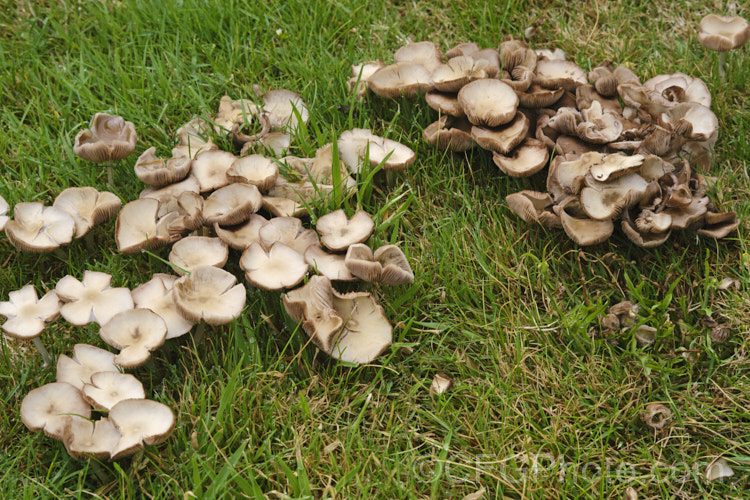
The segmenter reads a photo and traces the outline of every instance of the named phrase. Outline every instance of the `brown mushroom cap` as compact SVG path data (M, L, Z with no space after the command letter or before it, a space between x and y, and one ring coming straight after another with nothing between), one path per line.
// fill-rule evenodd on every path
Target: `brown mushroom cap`
M375 260L373 252L367 245L361 244L349 245L345 259L345 265L351 274L365 281L374 282L378 280L382 271L382 266Z
M38 336L43 332L46 322L52 321L60 315L60 301L55 291L49 291L39 300L33 285L27 284L19 290L9 292L9 302L0 302L0 315L6 317L7 321L2 325L2 329L8 334L18 339L30 339Z
M458 104L457 94L453 93L445 93L432 91L425 94L425 99L429 107L445 115L457 117L465 116L465 114L459 103Z
M492 79L480 79L472 82L463 87L458 94L458 101L470 122L475 125L490 127L496 127L508 123L515 117L519 101L518 97L511 87L501 81Z
M60 311L63 317L70 323L77 326L81 326L94 321L100 325L106 324L114 316L119 313L133 308L134 306L130 290L126 288L110 288L112 276L104 273L86 270L81 281L69 275L62 278L57 284L55 289L58 296L65 302Z
M411 98L415 97L420 93L426 93L432 89L430 71L420 64L406 62L402 62L383 67L372 74L368 80L368 86L374 93L382 97L387 98L394 99L402 97Z
M572 61L550 60L541 59L537 63L533 82L545 88L552 89L556 89L562 87L570 92L574 92L577 86L587 84L586 72L582 68Z
M218 111L214 118L215 128L215 132L227 134L232 131L233 127L236 125L252 123L254 118L261 113L260 107L250 100L244 99L232 100L227 94L220 99Z
M167 332L166 339L176 338L185 334L191 329L194 323L183 316L176 307L172 291L174 282L178 280L178 276L156 273L151 280L133 289L131 293L136 307L149 309L158 314L165 322L167 326Z
M307 214L307 210L303 204L291 199L274 196L267 196L263 195L263 209L278 217L298 217Z
M318 347L326 353L330 353L337 337L340 333L345 321L333 307L333 290L330 280L323 276L312 276L304 286L288 292L282 298L285 309L294 322L301 322L303 329Z
M222 269L211 266L196 267L189 275L184 276L176 281L173 286L174 301L179 311L188 319L195 322L204 321L212 325L225 324L230 322L241 314L246 300L246 291L244 285L236 284L236 278L230 273Z
M454 93L459 91L463 86L472 81L479 79L488 77L487 62L483 60L479 61L470 56L458 56L439 66L432 71L431 80L433 87L440 92L449 92Z
M374 223L371 216L363 211L359 210L349 219L343 209L340 209L320 217L317 222L316 229L321 236L321 242L329 249L335 252L345 251L350 245L366 241L372 233L374 228Z
M740 46L747 42L750 38L750 23L742 17L730 16L721 16L713 14L709 14L702 19L700 23L699 42L708 49L722 52L731 50Z
M234 162L226 173L227 178L234 182L239 182L256 186L261 192L265 192L273 186L278 174L278 167L274 161L262 155L254 154L239 158Z
M90 383L92 374L106 371L113 372L118 372L118 368L115 366L114 361L115 354L103 349L87 344L76 344L73 349L73 359L65 355L59 355L56 368L56 378L57 382L64 382L73 386L81 391L84 385Z
M474 144L470 132L473 125L464 118L455 119L449 116L444 115L423 130L423 138L430 144L444 150L448 150L456 152L462 152L472 148Z
M120 160L130 155L133 151L137 141L137 137L134 124L126 121L121 117L98 112L92 119L88 129L84 129L76 135L74 143L74 153L83 159L97 163Z
M288 133L292 133L297 130L300 118L303 123L307 123L309 116L308 110L304 102L300 96L294 92L284 89L278 89L272 90L263 95L263 111L268 117L270 124L272 130L282 131Z
M403 251L398 247L394 245L385 245L378 248L374 253L374 259L381 265L381 272L378 281L388 285L395 286L410 283L414 280L414 274Z
M143 365L150 356L151 352L162 345L165 339L167 331L166 323L159 315L148 309L131 309L117 314L101 327L99 334L106 343L122 351L113 360L117 365L126 368L132 368Z
M115 228L115 235L118 251L125 254L136 253L145 248L154 248L168 244L173 238L169 231L169 224L180 216L176 212L172 212L157 220L160 204L158 200L150 198L143 198L127 203L119 212Z
M488 129L476 126L472 126L471 133L472 138L481 148L502 154L507 155L525 139L530 125L530 121L524 113L517 112L515 117L511 122L499 129Z
M32 390L25 396L22 402L20 412L23 423L32 431L44 430L45 434L56 439L63 439L66 424L69 415L78 415L85 418L91 418L91 409L88 403L84 400L80 391L71 385L63 382L56 382L47 384Z
M371 294L362 292L353 292L346 294L339 294L333 290L333 306L340 316L345 319L343 330L337 338L329 353L335 359L359 364L370 363L380 355L392 342L392 328L382 308L375 300Z
M100 372L92 375L90 383L83 386L82 393L84 398L92 407L105 410L111 410L114 405L123 400L128 399L145 399L145 392L142 383L133 375L115 372Z
M189 236L175 243L169 255L169 262L175 266L175 272L181 275L192 272L195 268L202 266L213 266L221 268L226 264L228 257L228 249L227 244L217 237Z
M165 159L156 157L155 153L156 147L151 147L139 156L134 167L135 175L143 182L152 186L162 186L178 182L185 178L190 171L192 161L190 157L186 155Z
M215 191L208 196L203 205L202 215L208 224L233 225L241 223L249 219L250 215L258 211L262 205L262 195L256 186L247 184L230 184Z
M526 138L517 148L513 150L511 156L504 156L497 153L493 153L493 161L502 171L511 176L516 177L524 177L532 175L538 172L546 165L549 158L549 152L547 148L541 141L531 138Z
M248 247L253 243L260 241L259 230L263 226L269 221L259 214L252 214L247 222L238 226L228 227L221 227L217 224L214 224L214 230L219 238L221 239L234 249L243 250Z
M256 287L266 290L280 290L284 288L290 288L301 282L307 273L309 267L301 254L284 244L276 242L272 245L268 251L264 250L259 243L254 243L243 252L240 261L240 266L246 273L247 280Z
M554 201L549 193L543 193L525 190L520 192L509 194L506 198L509 208L526 222L531 223L538 223L546 227L562 227L559 216L552 212L550 208L554 205Z
M238 158L231 153L217 150L215 151L206 151L200 154L193 160L192 167L192 173L199 185L201 193L211 191L230 184L230 180L227 177L227 173L231 166Z
M442 63L442 58L440 53L434 43L427 41L423 41L408 44L398 49L394 54L394 61L397 63L414 63L423 66L427 71L432 72Z
M55 207L46 207L39 203L20 202L13 207L14 219L8 220L4 227L6 235L13 246L23 251L36 252L48 252L71 242L75 232L75 220L69 214Z
M64 435L62 439L70 456L76 459L84 459L91 456L100 459L106 459L110 457L110 453L120 440L121 434L107 418L103 418L93 421L78 415L69 415L65 427Z
M110 192L98 192L94 187L82 187L80 188L69 188L62 191L55 199L52 206L67 213L74 219L76 229L75 238L80 238L86 234L90 228L114 217L122 205L121 200L114 194Z
M216 150L218 147L209 137L211 126L200 118L195 118L184 125L177 130L177 135L179 139L179 143L172 151L173 157L177 157L186 156L191 159L195 159L200 154L205 151Z
M121 434L120 440L111 452L111 461L133 453L142 447L144 443L149 445L161 443L171 434L175 424L175 416L169 407L161 403L146 399L129 399L118 403L110 410L109 419Z

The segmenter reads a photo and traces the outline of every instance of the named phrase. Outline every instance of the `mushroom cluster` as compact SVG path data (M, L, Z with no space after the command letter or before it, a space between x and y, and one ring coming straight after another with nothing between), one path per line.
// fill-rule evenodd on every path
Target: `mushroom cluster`
M609 238L618 220L624 233L638 246L653 247L665 242L673 230L697 230L699 234L715 238L724 237L739 225L734 212L722 212L704 195L712 179L693 172L694 168L707 169L711 166L711 152L718 135L718 120L710 109L711 95L703 81L681 73L657 75L642 83L634 71L606 60L588 72L565 57L563 51L534 50L522 41L506 38L498 48L481 48L475 43L461 43L442 54L432 42L409 43L394 54L394 64L384 65L380 60L352 66L350 85L362 97L368 90L384 98L413 97L423 94L428 105L438 112L438 120L423 129L424 140L442 149L461 152L477 146L491 152L494 164L507 175L518 177L532 176L548 165L547 193L524 191L507 196L509 208L526 221L561 228L579 245L593 245Z

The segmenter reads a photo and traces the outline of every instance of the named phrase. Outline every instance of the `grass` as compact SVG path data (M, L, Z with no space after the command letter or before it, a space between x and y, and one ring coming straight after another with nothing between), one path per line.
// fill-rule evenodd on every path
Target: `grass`
M561 47L587 70L606 58L631 67L643 80L661 72L682 72L702 78L711 89L721 130L710 175L719 177L713 200L746 221L750 210L747 175L750 66L747 47L729 55L726 84L719 82L715 56L698 45L696 29L701 16L715 11L709 2L447 2L300 2L180 1L161 5L129 0L121 2L6 2L0 12L0 166L0 193L12 205L23 200L49 203L66 186L106 186L106 170L78 159L72 152L73 137L99 111L112 111L135 123L140 138L136 154L154 145L160 155L170 150L175 130L194 116L213 114L222 95L245 97L253 84L297 91L309 105L312 120L294 152L307 156L348 128L365 127L415 148L419 159L390 189L378 175L354 198L340 201L351 211L357 203L378 217L375 245L400 241L418 277L411 286L374 289L394 327L394 345L374 365L352 368L331 361L314 349L283 313L279 296L249 288L246 314L229 326L209 330L202 344L186 336L155 353L152 367L133 370L151 397L169 405L178 417L175 432L165 443L114 464L71 460L61 444L25 429L17 410L26 392L55 378L26 344L6 339L0 342L0 493L3 498L74 497L117 498L364 498L460 498L482 491L485 498L621 498L629 486L643 498L742 497L750 486L749 329L750 250L746 224L720 243L679 234L654 251L635 248L619 234L603 245L580 249L560 233L524 224L508 210L503 197L520 189L543 189L545 178L514 179L501 175L486 154L444 155L421 142L421 129L436 118L422 101L353 101L344 87L351 63L390 56L404 42L428 39L444 48L465 40L496 47L506 32L518 37L539 14L547 18L535 47ZM41 293L67 274L80 277L86 268L114 274L114 285L132 287L167 269L157 255L122 256L116 252L111 221L94 234L95 253L76 241L60 255L19 253L0 236L0 297L31 282ZM640 305L639 322L658 327L656 344L639 349L631 332L609 339L596 337L597 316L610 305L625 298ZM95 327L74 328L60 321L50 325L42 339L53 355L69 353L76 341L102 345ZM667 431L657 437L640 423L639 414L649 402L663 402L675 415ZM125 200L135 199L142 186L132 173L135 155L119 164L115 192ZM723 483L706 483L705 466L720 455L729 461L736 475ZM712 344L704 320L709 315L729 325L733 334L725 344ZM438 371L452 376L456 387L439 397L428 393L431 380ZM740 289L719 289L726 276L739 281Z

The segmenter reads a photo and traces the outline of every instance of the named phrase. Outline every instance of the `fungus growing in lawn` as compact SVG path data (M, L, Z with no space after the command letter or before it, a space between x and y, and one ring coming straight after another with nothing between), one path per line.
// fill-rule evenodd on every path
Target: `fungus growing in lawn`
M448 376L442 373L437 373L434 377L430 387L430 392L434 394L441 394L445 392L451 388L453 384L453 380Z
M742 17L732 16L722 16L710 14L701 19L700 25L699 40L702 45L707 48L719 52L719 71L722 82L725 77L725 71L724 67L727 51L737 48L745 44L750 38L750 23Z
M183 316L179 311L174 301L173 286L178 277L171 275L158 273L153 276L151 280L133 289L131 293L136 307L148 309L156 313L163 319L167 326L166 339L176 338L185 334L193 327L194 323Z
M11 219L6 215L9 211L9 205L4 198L0 195L0 231L4 230L5 224Z
M350 246L346 253L345 263L350 272L364 281L373 282L381 282L385 284L394 286L413 282L414 275L406 258L401 249L394 245L386 245L378 248L374 253L365 244L355 244Z
M344 320L333 307L333 289L328 278L321 276L312 276L305 285L284 294L282 300L287 314L296 322L301 324L303 329L317 346L326 353L330 354L336 338L343 326Z
M254 154L237 159L226 172L226 176L232 181L256 186L262 192L266 192L273 186L278 175L278 167L274 161L262 155Z
M64 277L57 283L55 291L60 299L65 302L60 311L62 316L70 323L77 326L83 326L93 321L103 326L115 315L126 310L133 309L134 305L130 290L126 288L111 288L111 282L112 276L104 273L86 270L81 281L70 275Z
M307 273L309 267L303 256L295 250L282 243L278 242L272 245L267 252L259 243L254 243L243 252L240 261L240 267L245 271L247 280L256 287L266 290L279 290L293 287L301 282Z
M307 123L309 116L308 110L304 102L300 96L294 92L284 89L272 90L263 95L263 111L268 117L272 131L273 130L289 133L295 133L301 120L303 124Z
M4 228L6 235L13 246L23 251L36 252L49 252L71 242L75 233L75 220L67 213L55 207L45 207L40 203L20 202L13 207L14 218L7 221Z
M81 391L84 385L90 383L93 374L103 372L118 372L118 368L115 366L114 361L115 354L109 351L87 344L76 344L73 349L73 357L71 358L64 354L59 356L56 367L56 378L57 382L64 382L73 386Z
M145 392L142 384L134 375L108 371L95 373L91 377L91 381L83 386L82 391L83 397L92 407L103 410L111 410L118 402L128 399L145 399Z
M254 185L234 183L218 189L209 195L203 203L202 214L207 224L234 225L239 224L249 219L250 215L258 211L262 205L262 196L258 188Z
M304 254L305 261L318 272L332 281L353 281L357 279L347 268L345 262L345 255L328 253L321 246L313 245L308 248Z
M175 418L171 408L161 403L146 399L129 399L118 402L110 411L109 420L122 435L117 445L111 450L110 460L115 460L132 454L142 448L144 443L150 445L161 443L171 434L175 424Z
M382 162L384 170L402 170L415 162L416 155L410 148L398 142L372 134L369 129L353 129L345 131L340 135L337 143L340 157L352 173L359 173L362 160L368 160L372 166L376 166ZM366 154L370 154L368 158L364 158Z
M144 152L137 160L134 169L136 176L143 182L149 185L158 187L178 182L184 179L190 171L192 161L190 157L186 155L165 159L156 157L155 152L155 147L151 147Z
M54 382L31 390L24 398L22 402L20 412L23 423L32 431L43 431L48 436L59 440L63 439L67 420L70 415L77 415L88 419L91 415L91 407L83 398L82 394L76 387L64 382Z
M367 82L370 89L377 95L385 98L396 99L401 97L412 98L416 96L420 93L425 93L432 90L431 79L431 72L420 64L408 62L396 63L379 69L370 76Z
M100 192L92 187L74 187L63 190L55 199L52 206L70 215L75 220L75 238L81 238L94 226L110 219L115 216L122 204L121 200L115 194L106 191Z
M113 173L111 163L129 156L134 151L137 140L137 136L134 124L126 121L121 117L97 112L92 119L88 129L84 129L76 135L74 142L74 153L82 159L98 163L108 163L108 184L113 185Z
M471 137L480 147L503 155L507 155L525 139L530 126L530 121L524 113L517 112L515 118L510 122L501 128L489 129L477 126L472 126L471 131Z
M671 422L672 412L666 406L660 403L649 403L645 408L645 409L640 415L641 420L650 428L656 432L662 431Z
M151 352L163 344L167 333L167 326L164 320L156 313L148 309L139 308L127 310L117 314L101 327L99 333L101 338L108 344L122 351L114 359L115 364L124 368L132 368L140 366L148 360Z
M52 359L40 340L39 335L43 332L46 322L54 321L60 315L60 301L55 291L49 291L39 300L33 285L29 284L18 290L9 292L9 301L0 303L0 315L4 316L7 320L1 327L8 335L20 339L31 339L41 355L46 366L52 363Z
M145 248L156 248L170 243L174 238L169 229L171 223L175 222L179 216L177 212L171 212L160 218L158 217L160 202L152 198L142 198L128 203L119 211L115 228L115 237L118 249L122 254L129 254L136 253Z
M235 161L237 157L227 151L214 150L204 152L197 156L192 163L192 173L199 185L200 192L204 193L229 185L230 181L227 177L227 172Z
M310 246L321 246L317 234L314 230L304 228L300 219L292 217L277 217L271 219L259 229L259 241L264 249L269 249L276 243L282 243L302 256Z
M513 150L511 156L505 156L495 152L493 154L493 161L498 168L508 175L515 177L526 177L534 174L541 170L546 165L549 158L549 152L546 146L539 140L532 138L525 138L517 148Z
M529 223L538 223L543 226L548 227L561 227L560 217L551 210L554 202L549 193L543 193L526 190L525 190L506 196L506 201L510 209L525 221Z
M475 125L489 127L497 127L510 122L515 117L519 102L518 97L513 89L505 83L492 79L481 79L472 82L462 87L458 94L458 101L470 122Z
M250 100L242 99L232 100L227 94L220 99L218 111L213 120L216 126L215 129L217 133L227 133L232 132L236 125L251 124L254 117L260 115L261 111L260 107Z
M444 150L448 150L456 152L462 152L472 148L475 145L471 135L472 125L465 117L456 119L450 116L444 115L423 130L423 138L430 144Z
M360 364L370 363L378 357L392 342L392 328L382 308L370 293L362 292L353 292L346 294L340 294L333 290L333 307L344 320L344 325L341 333L336 337L335 342L329 354L335 359Z
M253 243L260 241L259 231L269 220L258 214L252 214L247 222L240 225L229 227L222 227L214 223L214 230L219 238L233 248L239 250L243 250L248 247Z
M351 218L347 218L343 208L322 216L318 220L316 224L316 229L321 237L321 243L334 252L344 251L352 244L362 243L368 239L374 230L374 223L370 215L363 211L359 210L353 214Z
M173 286L173 293L175 304L182 315L190 321L198 322L203 321L212 325L216 325L229 323L240 315L244 307L246 299L246 291L244 285L237 283L235 276L225 270L211 266L196 267L189 275L184 276L176 281Z
M710 482L718 481L733 476L734 472L727 462L722 456L713 461L707 466L705 474L706 479Z
M177 130L177 134L179 141L178 145L172 149L172 154L174 158L185 156L191 159L195 159L200 154L204 152L218 149L218 146L209 137L211 127L202 118L195 118L184 125Z
M70 456L76 459L84 459L91 456L101 460L109 458L112 450L120 440L121 434L107 417L94 421L76 415L70 415L66 423L62 439Z
M175 272L181 275L189 273L198 266L213 266L221 268L226 264L228 257L228 249L227 244L217 237L190 236L176 242L173 246L168 258L170 263L175 266Z

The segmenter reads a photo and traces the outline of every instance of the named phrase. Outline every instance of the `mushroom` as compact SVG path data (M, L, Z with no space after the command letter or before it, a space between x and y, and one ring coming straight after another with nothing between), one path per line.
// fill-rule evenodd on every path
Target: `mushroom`
M106 191L100 192L92 187L76 187L63 190L55 199L53 206L69 214L75 220L75 238L81 238L94 226L110 219L115 216L122 204L121 200L114 194Z
M475 125L490 127L496 127L508 123L515 117L518 105L518 97L511 87L501 81L492 79L481 79L472 82L464 86L458 94L458 101L470 122Z
M344 132L340 135L337 143L340 157L352 173L359 173L361 161L368 158L371 165L376 166L382 163L384 170L402 170L415 162L416 155L410 148L396 141L377 136L371 133L369 129L352 129Z
M258 214L252 214L247 222L237 226L229 227L222 227L214 223L214 230L219 238L233 248L239 250L243 250L248 247L253 243L260 241L259 231L269 220Z
M512 121L501 128L497 129L488 129L481 127L473 126L471 130L471 137L478 145L484 149L507 155L525 139L530 125L530 121L524 113L517 112L515 117Z
M586 72L582 68L572 61L540 59L537 63L534 76L534 82L545 88L552 89L556 89L562 87L570 92L574 92L577 86L587 84Z
M472 81L488 77L488 72L487 70L488 62L484 60L476 60L470 56L458 56L439 66L432 71L431 78L431 82L433 86L437 91L455 93L459 91L463 86Z
M286 311L295 323L300 323L303 329L320 349L329 354L344 324L344 320L333 307L333 290L330 280L323 276L312 276L305 285L284 294L282 300Z
M29 284L19 290L9 292L9 302L0 302L0 314L8 320L2 326L3 330L12 337L23 339L32 339L43 358L45 366L52 363L52 359L38 337L43 332L45 324L58 318L60 313L60 301L55 291L49 291L39 300L33 285Z
M511 156L505 156L497 153L493 153L493 161L498 168L508 175L515 177L526 177L534 174L538 172L547 164L549 157L549 152L546 146L541 141L531 138L525 138L517 148L513 150Z
M140 366L148 360L151 352L163 344L167 333L167 327L165 322L159 315L148 309L139 308L127 310L117 314L101 327L99 334L106 343L122 351L113 359L116 364L124 368L132 368Z
M352 275L346 266L345 261L345 256L340 254L333 254L326 252L321 246L313 245L308 248L304 254L305 261L318 272L332 281L353 281L357 279L354 275Z
M262 195L256 186L247 184L230 184L215 191L208 196L203 204L202 214L208 224L232 225L239 224L249 219L250 215L258 211L262 205Z
M334 308L340 317L344 318L344 325L341 333L337 336L329 354L335 359L360 364L370 363L380 355L392 342L392 328L382 308L371 294L364 292L353 292L346 294L338 294L334 289L332 302Z
M230 181L254 185L259 191L265 192L273 186L278 174L278 167L274 161L262 155L253 154L236 159L225 174Z
M82 459L92 456L99 459L109 458L112 450L117 444L121 438L121 434L115 427L108 418L103 418L93 421L78 415L70 415L67 420L62 439L70 456L76 459Z
M200 192L202 193L214 190L230 184L230 179L227 178L227 173L231 166L238 159L233 154L225 151L215 150L203 152L192 161L192 174L199 185Z
M60 311L63 317L70 323L77 326L82 326L90 322L95 322L101 325L105 324L114 316L119 313L134 308L130 290L126 288L111 288L111 282L112 276L104 273L86 270L81 281L69 275L62 278L57 284L55 289L58 296L65 302Z
M353 275L365 281L372 282L381 282L385 284L394 286L409 283L414 280L414 275L406 258L402 251L395 245L386 245L379 248L374 253L365 244L354 244L348 248L345 260L345 265Z
M169 407L161 403L146 399L129 399L118 402L111 410L108 418L121 434L120 440L111 451L111 460L115 460L134 453L142 447L144 443L148 445L158 444L166 439L171 433L175 424L175 416Z
M57 382L64 382L73 386L78 390L82 390L84 385L90 383L93 374L103 372L118 372L118 368L114 365L114 359L115 355L109 351L87 344L76 344L73 349L73 359L63 354L58 357L56 368L56 378Z
M710 482L718 481L733 476L734 472L727 462L722 456L713 461L707 466L705 474L706 479Z
M411 63L418 64L424 67L427 71L431 72L441 65L442 59L440 52L432 42L426 41L410 43L398 49L394 54L394 61L397 63Z
M160 204L158 200L150 198L142 198L128 203L123 207L118 215L115 228L115 235L118 251L124 254L136 253L145 248L155 248L166 245L175 238L169 231L170 224L174 223L179 216L177 212L171 212L158 219Z
M194 323L183 316L179 311L174 301L173 286L178 277L171 275L158 273L153 276L151 280L135 288L131 293L136 308L144 308L149 309L159 315L165 322L167 326L166 339L176 338L185 334L191 329Z
M334 252L344 251L352 244L362 243L367 240L372 233L374 228L374 223L370 215L363 211L359 210L348 219L343 209L340 209L320 217L316 224L316 229L321 236L321 243Z
M656 432L661 431L669 424L673 413L664 405L660 403L649 403L645 408L645 409L640 415L641 420L649 427Z
M97 112L92 119L88 129L84 129L76 135L74 143L74 153L83 159L97 163L109 162L122 159L130 155L134 150L137 140L134 123L125 121L122 117Z
M84 400L80 391L71 385L63 382L56 382L47 384L32 390L25 396L22 402L20 412L23 423L32 431L38 431L43 430L46 435L59 440L63 439L65 428L69 415L77 415L88 419L91 415L91 406Z
M218 133L230 133L236 125L249 124L253 122L253 117L258 116L261 112L260 107L253 102L245 99L232 100L227 94L220 99L218 111L214 118L215 130Z
M445 392L451 388L453 384L453 380L448 376L442 373L437 373L434 377L431 384L430 388L430 392L434 394L441 394Z
M111 410L114 405L123 400L128 399L145 399L145 393L142 383L133 375L116 372L106 371L93 374L91 377L91 381L83 386L82 393L84 398L92 407L103 410Z
M371 75L367 82L370 89L376 94L385 98L396 99L402 97L411 98L415 97L420 93L425 93L432 90L430 71L420 64L408 62L397 63L381 68Z
M275 243L280 242L302 255L304 254L308 247L320 245L317 233L311 229L304 229L300 219L292 217L278 217L272 219L266 224L260 228L258 233L260 242L264 249L270 249Z
M300 283L307 273L309 266L300 253L282 243L278 242L272 245L267 252L259 243L254 243L244 251L240 259L240 267L245 271L247 280L255 286L267 290L280 290L284 288L290 288Z
M4 230L5 224L11 219L6 215L9 211L9 205L4 198L0 195L0 231Z
M550 210L554 203L554 201L548 193L541 193L533 191L524 190L519 192L510 194L506 198L509 208L526 222L531 223L535 222L546 227L562 227L559 216Z
M472 148L474 144L472 139L471 132L473 125L465 118L454 119L450 116L444 115L435 122L426 127L423 131L423 138L430 144L444 150L448 150L456 152L462 152Z
M192 160L188 155L174 157L169 159L158 158L155 154L156 148L152 146L139 156L134 167L136 176L143 182L149 185L158 187L178 182L184 179L190 171Z
M742 17L732 16L721 16L713 14L708 14L700 22L699 42L706 48L719 52L719 71L722 82L725 77L725 72L724 67L726 56L726 52L745 44L750 38L750 23Z
M40 203L20 202L13 207L14 219L7 221L4 228L6 235L13 246L23 251L36 252L49 252L63 245L70 243L75 233L76 222L69 214L55 207L45 207Z
M263 111L268 117L270 123L271 129L281 131L288 133L295 133L299 125L300 119L303 124L308 122L309 113L305 104L299 95L294 92L283 89L272 90L263 95Z
M425 100L429 107L444 115L447 115L455 117L463 117L465 114L460 104L458 103L457 94L453 93L444 93L433 91L425 94Z
M174 301L181 314L191 321L197 322L204 321L209 324L216 325L229 323L240 315L244 307L246 299L245 287L241 284L236 284L236 278L230 273L222 269L211 266L202 266L194 269L191 273L175 281L173 288Z
M188 274L197 267L202 266L213 266L221 268L226 264L228 257L228 249L227 244L220 239L215 237L189 236L175 243L168 257L176 272L180 275Z
M184 125L177 130L177 135L180 143L172 149L172 157L177 157L186 156L191 159L195 159L200 154L204 152L214 150L219 147L209 138L211 128L202 118L195 118Z

